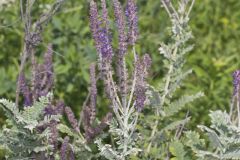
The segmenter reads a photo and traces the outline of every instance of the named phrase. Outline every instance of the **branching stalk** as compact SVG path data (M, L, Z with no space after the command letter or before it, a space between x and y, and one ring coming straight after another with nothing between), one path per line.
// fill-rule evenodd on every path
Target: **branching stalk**
M171 80L171 75L173 71L173 67L174 63L172 60L168 71L168 72L166 81L164 90L163 95L161 98L161 103L159 107L157 107L156 114L158 116L160 116L159 109L162 108L165 102L165 99L168 94L169 90L169 88ZM157 128L159 123L159 119L157 119L154 124L154 125L153 129L151 133L150 142L147 149L147 153L149 153L152 145L153 139L157 131ZM178 48L175 48L173 54L174 57L177 53Z

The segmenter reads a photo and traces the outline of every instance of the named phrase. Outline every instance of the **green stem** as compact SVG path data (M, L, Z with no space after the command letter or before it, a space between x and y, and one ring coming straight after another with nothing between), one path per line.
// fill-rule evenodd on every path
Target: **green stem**
M162 108L165 102L166 96L168 95L170 83L171 81L171 75L173 71L173 67L174 63L172 60L168 71L168 72L166 81L164 89L163 96L162 95L161 100L160 107L157 107L157 109L156 114L158 118L160 116L159 109ZM152 145L153 139L157 131L157 128L159 123L159 119L157 119L154 124L154 125L153 129L151 133L150 142L147 148L147 153L149 153ZM178 47L177 49L177 46L174 50L173 54L173 58L177 53Z

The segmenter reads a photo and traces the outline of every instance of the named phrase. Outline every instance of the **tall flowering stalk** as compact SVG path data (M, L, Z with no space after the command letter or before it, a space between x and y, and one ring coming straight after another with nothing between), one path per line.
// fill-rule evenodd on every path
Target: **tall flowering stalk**
M44 62L43 64L39 64L34 61L34 66L32 69L32 78L31 80L32 84L29 84L26 79L24 73L21 73L19 76L18 81L20 85L20 93L23 95L24 99L24 105L26 106L30 106L32 105L34 101L38 100L39 97L44 96L45 96L52 90L54 82L53 67L53 63L52 59L53 55L52 53L53 51L51 43L48 47L48 48L44 55Z
M29 107L29 109L31 109L33 104L38 101L40 97L45 97L47 96L49 92L51 92L54 84L53 63L53 49L51 44L50 43L44 55L44 61L42 64L38 64L34 59L32 70L32 77L31 81L32 83L30 84L25 77L24 73L23 73L19 75L20 89L20 93L23 95L24 105L25 108ZM39 133L45 132L48 128L51 135L49 141L47 142L53 146L52 152L55 153L53 154L57 153L58 147L58 141L59 133L58 135L57 125L59 124L59 120L52 119L52 120L43 123L38 125L36 130ZM64 102L58 101L55 105L52 101L46 106L44 106L43 114L45 117L58 116L62 115L64 106ZM53 155L49 156L49 157L53 158Z
M230 116L233 121L237 121L234 123L237 123L239 127L240 125L240 70L236 70L233 74L233 92L230 111ZM236 106L235 108L233 107ZM233 114L236 113L238 114Z
M96 72L95 68L96 68L95 64L91 64L90 69L90 81L91 83L89 95L86 100L85 104L83 106L81 117L83 120L83 126L85 133L85 138L88 143L92 142L99 134L103 132L103 130L108 126L109 120L110 122L112 118L112 114L113 113L109 112L104 116L99 124L96 124L96 114L97 96L97 88L96 84L98 79L96 76ZM79 125L81 124L81 120L78 122L80 122ZM87 102L90 101L89 103Z
M61 160L75 160L74 153L69 143L69 139L70 141L69 137L65 137L63 141L63 144L62 144L60 152L61 156Z
M126 103L127 89L127 71L125 61L125 56L127 49L127 40L126 27L125 18L122 9L122 7L118 0L113 0L114 12L116 24L116 26L118 30L118 50L117 57L118 55L117 62L117 74L119 81L120 89L122 100L123 106L126 107Z
M144 104L146 97L145 93L147 85L145 81L149 67L151 64L150 56L146 54L143 59L138 56L135 49L135 46L138 34L138 24L137 7L134 0L128 0L125 14L119 1L117 0L113 0L113 5L115 18L115 22L118 33L118 49L113 49L112 44L111 35L109 27L108 13L106 8L106 4L105 0L101 0L102 11L102 15L99 14L96 2L91 0L90 5L90 24L92 33L99 59L99 71L105 86L105 91L111 103L110 104L112 110L115 116L110 126L110 132L116 137L118 146L114 148L110 145L102 145L100 138L96 141L102 154L107 158L113 157L117 159L124 159L131 153L138 151L134 144L134 134L139 112L144 108ZM132 48L132 53L134 56L132 63L135 67L131 80L127 77L131 77L127 71L125 59L126 54L129 47ZM115 82L114 71L116 71L117 82ZM107 155L111 152L112 156ZM116 57L116 60L112 57ZM116 61L116 65L113 65ZM116 68L112 67L116 66ZM131 86L127 85L131 84Z
M24 1L20 0L20 4L21 16L25 28L24 29L25 33L24 38L24 44L22 53L21 58L21 60L19 68L19 77L23 75L24 73L25 66L28 60L31 60L32 65L33 75L40 76L35 73L38 68L38 66L36 66L35 53L36 55L35 50L37 46L41 43L42 39L42 33L44 30L44 28L49 21L60 7L64 1L65 0L56 1L51 7L47 13L42 13L41 18L40 18L35 21L32 20L31 14L32 8L35 2L36 1L30 0L28 0ZM16 97L15 102L16 106L18 106L19 100L19 95L21 91L21 78L17 78Z
M137 10L137 6L135 4L134 0L128 0L126 9L125 13L127 18L128 26L128 41L131 45L135 45L138 35L138 21Z
M174 115L184 107L188 103L204 95L200 92L194 95L184 95L177 99L173 99L172 97L175 92L181 85L182 80L189 74L193 71L192 70L184 71L183 70L185 55L194 47L187 43L192 37L192 33L188 25L189 21L189 15L192 9L195 0L182 0L178 1L178 7L175 6L172 0L161 0L162 7L164 7L170 18L172 23L171 34L171 40L168 44L162 43L159 49L161 55L162 54L166 60L165 66L167 70L166 74L163 79L163 83L159 85L162 86L154 90L153 93L157 93L156 97L159 102L157 104L153 104L155 107L155 114L158 118L153 122L153 126L151 127L150 138L148 138L148 145L146 148L146 155L150 154L152 147L157 147L161 145L161 142L154 141L159 137L164 134L164 131L159 129L160 123L160 119L165 117L169 118L169 117ZM185 120L180 121L171 123L165 128L169 127L173 129L170 130L175 130L177 128L175 135L175 139L179 139L182 131L185 124L189 119L187 113ZM166 138L169 143L167 142L160 148L164 148L164 152L161 156L166 156L166 159L170 159L170 154L168 146L172 140L172 137ZM158 90L158 92L155 91Z
M90 104L91 102L90 107L91 111L90 112L91 114L89 118L90 118L90 124L93 124L94 119L95 121L96 115L96 110L97 94L96 78L96 73L95 66L93 63L90 67L90 71L91 83L90 96L91 94L90 100Z
M91 150L86 144L86 139L82 134L77 121L70 107L64 107L64 103L60 101L55 102L51 93L54 84L53 63L53 46L49 44L43 58L43 63L38 63L36 57L36 48L42 41L42 33L46 25L65 0L56 0L48 11L42 14L40 18L33 20L31 12L34 6L35 0L20 0L21 8L21 14L24 25L24 31L25 33L23 50L21 56L21 60L19 68L19 75L17 81L16 97L15 104L5 99L0 99L0 107L4 109L8 119L5 126L0 131L1 147L9 151L6 156L7 158L14 159L46 159L50 160L55 159L60 156L62 160L73 159L81 153L91 151ZM95 120L96 91L95 68L93 65L91 72L91 120ZM111 114L108 114L99 125L94 128L94 137L102 131L107 125L107 121L111 118ZM29 81L25 76L25 67L26 63L30 63L31 69L31 78ZM61 118L64 112L70 125L70 127L61 122ZM20 95L22 93L24 105L23 108L18 108ZM106 56L108 51L101 47L101 49ZM104 39L104 44L108 43L108 39ZM66 136L62 142L61 138L62 135ZM103 36L107 34L106 32L102 32ZM60 149L60 140L62 144ZM64 134L59 134L60 132Z

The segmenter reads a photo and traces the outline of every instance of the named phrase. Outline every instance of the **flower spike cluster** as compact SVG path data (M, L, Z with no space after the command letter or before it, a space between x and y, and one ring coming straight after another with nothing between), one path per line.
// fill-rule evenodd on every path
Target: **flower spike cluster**
M126 103L125 101L127 92L127 73L126 75L127 71L125 61L125 55L127 51L127 39L126 28L126 24L123 10L121 5L119 1L117 0L113 0L114 12L116 24L116 26L118 30L118 42L117 65L117 74L119 81L120 91L122 95L123 103ZM124 104L125 107L126 104Z
M107 127L109 122L112 120L112 113L110 112L108 112L98 125L95 126L89 122L91 122L91 110L88 106L84 108L83 113L83 125L85 133L85 137L88 143L89 142L90 142L98 135Z
M112 48L111 41L109 33L108 24L109 23L107 20L108 18L106 6L106 2L104 0L100 1L102 2L103 13L102 17L103 19L104 20L100 21L100 17L98 13L97 4L92 0L90 3L90 26L93 36L97 50L101 57L105 60L111 60L113 52Z
M98 15L98 11L96 3L93 1L91 1L90 4L90 27L94 41L95 41L95 45L98 53L101 53L101 48L98 38L99 34L98 36L98 30L100 26L99 20L97 19L99 18Z
M67 153L68 147L69 143L68 145L69 141L69 137L65 137L63 143L61 147L61 160L63 160L67 159Z
M80 133L80 132L77 121L73 112L71 108L69 107L65 107L65 112L70 123L70 124L74 130L78 133Z
M83 115L82 113L83 119L83 126L85 133L85 138L87 142L90 142L98 135L108 126L108 122L111 121L112 117L112 113L110 112L109 111L97 126L94 122L96 121L96 112L97 94L97 88L96 83L97 85L96 71L95 67L96 68L95 64L91 64L90 67L90 84L91 82L90 91L90 101L88 105L83 107ZM74 125L72 124L72 126L76 126ZM70 123L72 120L70 121L69 119Z
M240 70L236 70L232 75L233 79L233 92L231 104L230 111L230 115L231 119L235 121L237 120L238 124L239 127L240 125L240 106L239 108L240 104Z
M63 141L63 143L61 147L60 154L61 152L61 160L73 160L75 159L73 151L69 143L70 139L68 136L66 136Z
M136 73L137 77L136 84L136 90L135 94L136 98L136 106L137 111L141 112L144 106L144 103L146 99L146 94L145 94L147 90L147 85L145 80L147 76L147 74L151 64L151 59L149 55L147 54L145 54L143 58L144 59L137 58L136 67Z
M91 116L90 114L90 124L92 124L96 117L96 110L97 94L96 79L96 75L95 66L93 63L90 67L91 86L90 93L91 93L90 102L91 103L90 106L91 111L90 112Z
M237 95L238 92L239 94L240 90L240 70L238 70L234 72L233 75L233 85L234 89L233 94L234 96Z
M24 75L25 74L20 74L19 77L20 86L20 90L23 95L24 99L24 106L31 106L32 104L32 94L27 84L26 79Z
M124 147L119 147L116 152L120 154L114 158L119 159L124 159L130 153L129 148L134 147L133 136L137 122L139 112L143 110L145 104L147 87L146 80L148 70L151 64L151 60L150 56L146 54L142 59L136 54L135 46L138 35L138 25L137 6L134 0L128 0L126 8L124 13L122 6L118 0L112 0L113 8L114 9L115 25L118 36L117 40L118 44L117 49L113 48L112 41L110 33L108 12L106 6L106 0L101 0L102 15L99 14L97 7L97 3L93 0L90 1L90 24L91 30L99 58L99 66L100 76L104 83L104 88L107 96L110 102L110 107L114 114L113 122L115 119L119 129L115 132L112 128L117 128L110 125L110 131L115 135L119 135L118 139L122 142L116 142ZM91 120L92 108L95 104L95 82L92 75L95 70L91 69L91 79L92 83L91 90L91 102L90 106L86 107L84 111L85 134L90 138L95 136L94 135L101 126L105 126L105 123L101 123L98 128L89 127ZM132 63L134 66L134 72L129 76L129 74L126 65L126 57L128 48L132 48L132 52L134 56ZM115 28L110 30L114 32ZM101 151L105 153L109 151ZM131 79L127 78L132 77Z
M103 26L104 25L108 34L109 32L109 24L108 17L109 19L108 15L108 12L106 2L106 0L101 0L102 15Z
M120 3L118 0L113 0L114 12L116 22L116 26L118 30L118 37L119 41L118 44L119 42L118 54L122 57L124 56L127 50L127 36L125 32L126 28L125 19L121 4Z
M32 82L33 82L31 86L29 85L28 84L24 74L23 73L19 75L20 89L20 91L24 98L24 105L26 106L30 106L32 105L34 101L38 100L38 98L42 96L46 96L51 90L53 87L54 82L53 67L53 63L52 59L53 55L52 45L50 44L48 47L47 51L44 55L44 63L42 64L37 64L34 60L34 66L32 76Z
M134 1L135 0L128 0L127 5L126 12L125 12L128 22L128 40L131 45L134 45L136 42L138 34L138 20L137 11L137 7Z

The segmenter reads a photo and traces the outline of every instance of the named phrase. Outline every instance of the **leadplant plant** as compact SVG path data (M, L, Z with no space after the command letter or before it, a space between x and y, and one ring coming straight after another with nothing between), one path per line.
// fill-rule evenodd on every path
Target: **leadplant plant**
M33 20L32 15L32 9L35 5L35 0L29 0L25 1L20 1L21 6L20 7L21 16L24 26L24 32L25 34L23 42L24 46L22 51L17 82L16 97L15 103L9 101L5 99L0 100L1 105L0 106L5 112L7 119L6 124L1 131L1 148L4 148L7 152L5 156L8 159L50 159L75 159L74 151L76 151L84 157L84 151L89 152L90 150L86 144L87 141L80 131L77 121L70 107L65 107L64 102L54 99L52 92L54 82L53 63L53 47L50 43L43 57L43 63L39 63L36 57L36 51L41 44L42 40L42 34L46 26L53 16L58 10L64 1L62 0L58 0L53 3L48 11L44 12L37 20ZM65 127L61 117L65 113L69 122L71 127ZM30 66L31 75L29 79L27 76L27 66ZM74 139L73 143L70 145L71 140Z
M225 111L216 110L218 111L211 111L209 115L211 119L211 123L210 127L205 126L203 125L199 125L198 128L208 136L208 139L200 139L200 135L196 132L190 131L186 133L187 140L186 145L191 147L194 152L199 159L214 159L218 160L235 159L240 159L240 146L239 135L240 131L239 120L240 116L239 111L240 101L240 71L238 70L233 73L233 92L230 110L230 114ZM205 144L209 141L209 147Z
M154 109L154 116L150 116L147 119L148 114L144 115L141 124L148 127L139 126L140 131L144 132L145 134L143 138L145 143L140 143L144 151L142 156L146 158L155 159L164 159L163 157L170 160L171 154L169 150L169 146L173 143L179 140L183 131L185 125L190 119L187 111L185 119L181 120L174 120L173 117L190 102L204 95L202 92L197 93L193 95L183 95L179 98L175 95L176 90L182 86L182 82L193 70L183 70L186 54L192 50L193 46L188 43L193 38L191 30L189 26L189 15L192 9L195 0L181 0L176 4L171 1L167 0L162 0L161 2L166 11L170 18L172 23L171 32L171 38L168 43L161 43L159 50L161 55L165 58L164 65L166 72L162 81L158 86L149 86L148 96L149 102L149 106Z
M52 59L53 53L53 48L50 44L44 56L44 60L43 64L38 63L36 56L36 50L42 41L42 34L45 26L64 1L56 1L47 13L43 13L33 24L32 11L35 1L30 0L26 1L21 1L21 14L25 29L24 45L20 63L18 81L17 79L16 99L14 104L4 99L1 101L3 109L6 111L8 118L11 123L5 127L1 135L3 139L4 148L10 152L5 157L29 159L73 159L77 158L90 159L94 157L84 152L88 153L92 151L88 146L107 126L110 120L110 136L114 137L113 143L115 147L102 143L99 137L95 142L99 145L100 154L109 159L126 159L130 154L137 153L138 150L135 145L135 141L138 137L135 131L139 112L143 109L145 100L146 84L145 79L151 64L151 58L146 53L142 58L136 53L135 44L137 40L138 32L137 24L138 22L136 3L132 0L128 0L125 15L120 4L117 0L113 1L114 10L116 25L118 32L118 48L114 51L112 44L107 6L104 0L101 1L102 12L100 17L97 8L97 4L93 1L90 2L90 16L91 28L98 53L98 77L93 63L90 68L91 84L89 95L84 103L80 121L77 121L70 107L65 107L64 103L57 101L53 97L49 98L48 93L52 91L54 79ZM99 122L96 121L96 107L97 89L96 84L99 79L103 81L105 92L109 100L109 108L115 114L113 119L111 111ZM128 74L125 59L128 50L132 50L134 70L132 74ZM29 81L25 74L27 64L30 64L31 76ZM69 125L67 125L60 119L62 115L66 115ZM29 145L25 151L20 149L31 142L37 145ZM13 134L7 134L16 128L19 129ZM51 99L47 103L42 103L42 99ZM23 100L23 104L20 108L21 100L21 96ZM15 141L8 140L7 136ZM18 139L27 135L24 139ZM81 133L83 128L84 134ZM116 76L112 73L116 72ZM26 120L24 116L27 116Z
M135 142L138 138L138 134L136 132L136 126L138 119L139 112L143 110L146 97L145 93L147 85L145 80L149 68L151 64L151 60L148 54L145 54L142 59L136 52L135 46L138 36L138 25L137 7L134 0L128 0L124 14L123 8L118 0L112 0L115 18L115 25L118 35L118 46L115 50L112 45L112 41L108 12L105 0L101 0L101 14L99 13L96 1L91 0L90 5L90 17L91 29L98 54L98 67L100 78L104 84L105 92L110 102L110 108L113 112L114 116L110 124L109 134L114 138L113 144L103 144L102 139L98 138L95 142L98 146L101 155L103 155L108 159L128 159L128 155L135 154L140 150L136 147ZM126 65L126 54L132 54L134 57L131 64L135 67L133 73L129 74Z
M90 65L90 82L89 93L83 104L80 119L76 119L75 114L72 109L53 96L54 75L53 62L53 45L49 44L43 58L42 64L37 60L36 51L42 42L42 34L45 27L62 4L64 0L56 0L45 14L45 12L36 20L32 18L32 10L36 0L20 1L20 11L24 26L24 38L18 77L15 103L4 99L0 99L0 106L4 111L7 118L6 123L0 131L0 146L6 150L6 159L66 160L83 159L107 159L111 160L142 159L175 159L182 160L191 159L192 154L189 154L189 146L199 159L240 159L240 143L239 138L240 128L240 71L234 72L233 77L234 90L231 103L230 113L219 111L210 112L211 127L201 125L197 126L209 135L210 147L204 149L207 143L203 140L197 132L186 132L186 136L182 136L185 131L185 125L190 119L188 110L184 118L179 120L175 117L187 104L202 96L203 92L178 96L177 91L182 85L182 81L193 71L184 69L187 54L192 50L191 40L193 36L189 25L189 16L195 0L180 0L176 3L170 0L160 0L171 20L172 27L170 31L171 35L167 43L161 43L159 51L164 60L165 74L160 84L153 86L147 83L152 60L148 54L141 56L137 53L136 46L139 34L138 29L138 23L137 6L135 0L127 0L125 8L118 0L104 1L89 0L90 26L98 57L98 61ZM101 91L97 87L98 82L104 89L100 100L106 99L107 112L101 120L97 116L97 98ZM109 17L110 3L113 10L114 20ZM27 72L30 65L30 77Z
M52 100L52 94L48 94L48 95L44 97L40 97L38 101L35 101L31 107L26 107L21 111L16 107L15 103L9 101L5 99L1 99L0 102L3 108L8 119L2 129L0 133L0 141L2 145L6 148L7 152L6 158L11 159L33 159L38 157L45 158L55 157L56 141L57 141L56 132L57 131L53 131L54 123L59 123L61 116L59 115L44 115L43 111L46 105L49 105ZM44 127L44 130L41 129Z

